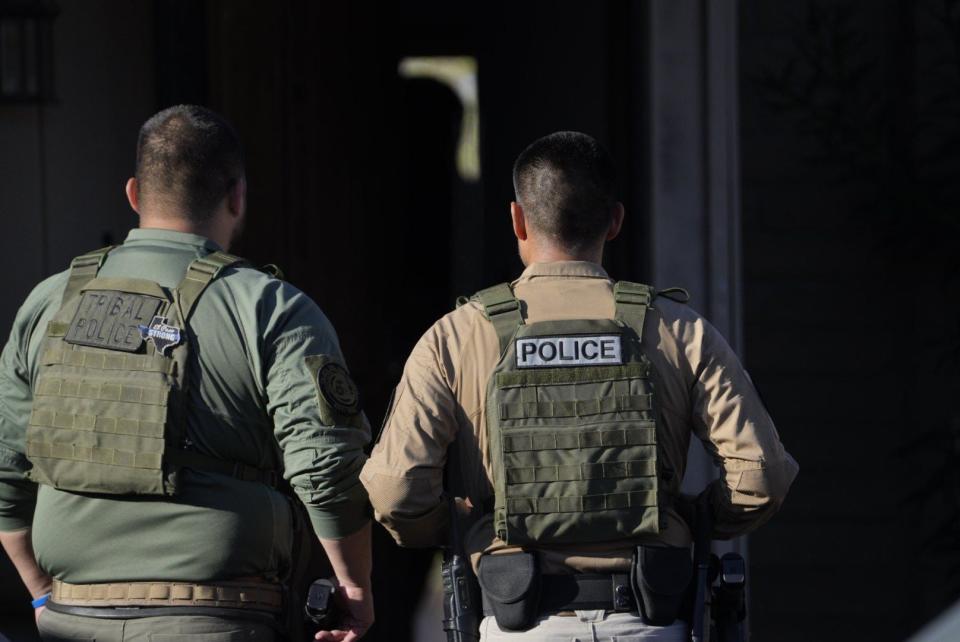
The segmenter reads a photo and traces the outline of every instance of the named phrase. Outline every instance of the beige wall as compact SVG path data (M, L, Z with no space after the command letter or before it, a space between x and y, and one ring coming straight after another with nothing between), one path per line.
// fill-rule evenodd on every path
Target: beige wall
M0 332L6 337L17 308L32 286L43 277L65 268L71 257L102 245L106 236L118 243L136 221L125 202L122 187L133 167L136 136L140 123L154 111L153 3L104 0L60 3L61 12L54 25L54 65L56 102L44 106L0 105L0 271Z

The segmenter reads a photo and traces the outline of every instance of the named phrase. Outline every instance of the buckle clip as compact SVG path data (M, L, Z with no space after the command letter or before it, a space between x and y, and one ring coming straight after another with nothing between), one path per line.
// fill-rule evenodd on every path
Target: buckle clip
M625 611L631 611L635 609L635 602L632 589L629 582L629 575L624 575L614 574L612 577L612 596L613 610L618 612Z
M495 316L516 310L520 310L520 303L516 298L499 302L489 305L487 311L490 316Z

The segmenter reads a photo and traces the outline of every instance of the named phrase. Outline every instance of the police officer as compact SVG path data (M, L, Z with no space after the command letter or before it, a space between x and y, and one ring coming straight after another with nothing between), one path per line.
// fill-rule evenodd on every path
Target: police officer
M33 597L41 638L54 640L180 640L277 639L304 609L286 590L298 561L291 559L300 524L319 538L339 581L341 602L347 613L340 629L316 633L319 640L356 640L373 622L366 494L358 479L370 433L331 324L311 299L284 281L226 253L244 221L246 188L241 146L235 131L217 114L198 106L176 106L157 113L143 125L138 140L135 178L128 181L125 193L141 221L122 245L77 257L69 269L40 282L19 310L0 365L0 540ZM281 488L286 482L296 493L292 502Z
M683 302L683 292L660 292L640 284L612 281L601 266L604 243L619 234L625 211L615 197L613 161L594 139L578 132L559 132L536 141L519 156L514 167L515 202L511 203L512 224L525 270L516 281L484 290L435 323L416 345L407 362L382 434L361 475L377 518L403 547L444 545L452 510L443 493L455 494L458 517L472 516L464 542L483 591L482 640L632 639L683 640L690 612L682 603L691 578L691 529L680 513L679 490L691 435L702 441L722 470L719 479L706 490L715 520L713 537L728 538L751 531L775 514L799 468L782 446L770 417L730 347L711 325Z

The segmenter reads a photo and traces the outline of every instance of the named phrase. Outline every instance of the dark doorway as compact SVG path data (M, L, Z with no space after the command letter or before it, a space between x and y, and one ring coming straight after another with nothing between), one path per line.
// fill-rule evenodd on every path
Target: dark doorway
M640 280L647 268L639 243L646 227L644 213L626 197L644 193L635 186L643 132L634 125L643 96L637 96L635 42L644 32L626 0L597 3L566 1L505 2L331 3L291 2L264 9L262 3L209 0L203 7L203 70L185 81L160 73L158 97L200 95L235 122L245 142L248 160L250 222L239 252L258 262L280 264L290 281L315 298L336 326L348 362L363 392L368 417L378 427L409 350L433 321L452 308L456 297L517 276L521 270L509 224L508 205L512 197L511 166L516 155L535 138L560 129L582 130L602 140L619 160L627 208L633 214L607 261L615 277ZM368 639L412 640L410 621L434 552L401 551L378 528L375 588L390 598L378 600L378 623ZM404 60L472 59L478 100L472 111L452 85L435 75L403 73ZM464 174L460 152L465 119L479 119L476 167ZM163 31L176 28L183 6L158 3L158 43L177 43L180 36ZM159 69L179 56L177 46L160 46Z

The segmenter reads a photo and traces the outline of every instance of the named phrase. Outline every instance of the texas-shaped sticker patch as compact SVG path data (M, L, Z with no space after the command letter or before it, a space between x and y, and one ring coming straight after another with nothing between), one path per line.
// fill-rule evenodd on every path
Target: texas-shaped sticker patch
M138 326L143 339L152 341L157 351L166 356L172 348L180 344L182 340L182 332L180 328L168 323L168 318L157 315L152 320L148 326L140 325Z

